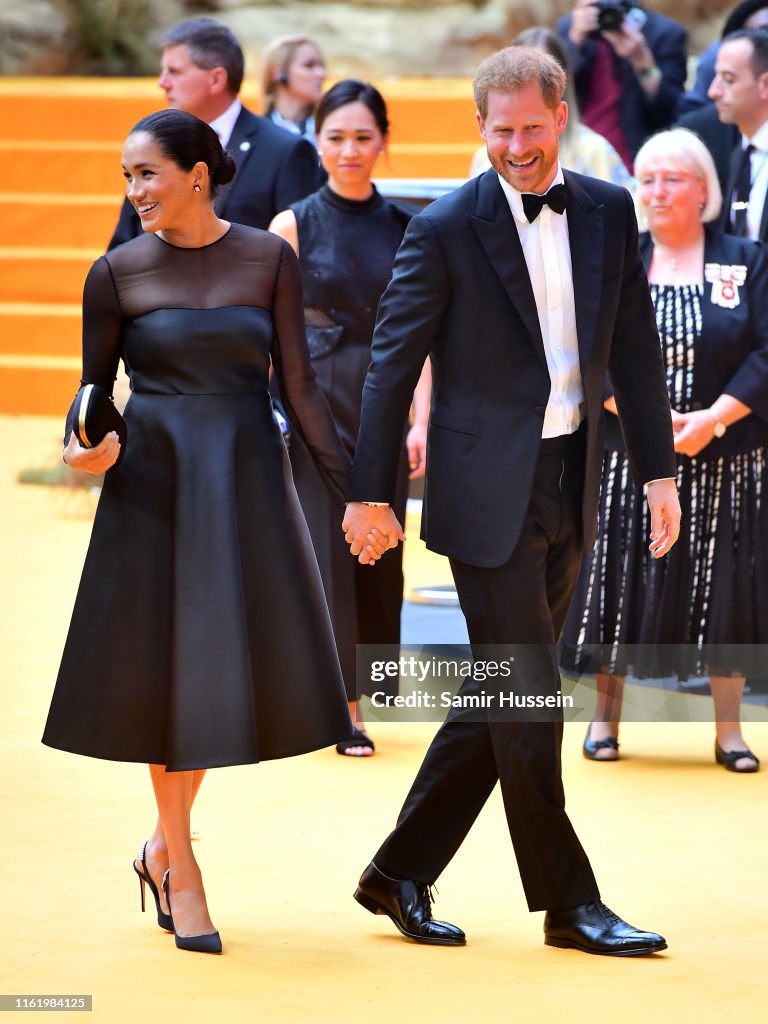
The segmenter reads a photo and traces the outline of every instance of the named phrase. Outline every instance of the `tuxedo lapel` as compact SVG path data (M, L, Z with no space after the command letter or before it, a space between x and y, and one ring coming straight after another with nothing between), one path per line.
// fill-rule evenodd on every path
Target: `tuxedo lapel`
M488 170L478 181L477 216L470 216L470 222L480 241L493 268L527 329L537 353L546 366L546 358L532 286L515 222L494 170Z
M569 172L564 171L567 194L566 208L571 255L576 324L581 370L584 375L591 350L601 299L601 284L604 273L603 261L604 245L604 209L602 205L598 206L585 190Z
M242 169L252 155L255 144L255 138L258 128L258 119L244 107L237 118L229 141L226 148L235 161L237 171L232 185L222 186L214 199L214 210L219 217L223 216L233 189L238 180L242 180Z

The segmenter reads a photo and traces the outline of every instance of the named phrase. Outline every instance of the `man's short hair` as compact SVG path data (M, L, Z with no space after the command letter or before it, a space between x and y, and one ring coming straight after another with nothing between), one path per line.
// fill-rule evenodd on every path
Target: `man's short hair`
M482 118L487 117L488 91L493 89L503 92L513 92L535 82L539 85L546 106L554 110L563 99L566 83L566 74L557 61L539 49L527 46L509 46L495 53L483 61L478 68L473 85L475 103Z
M187 46L191 61L200 68L209 69L222 66L226 71L229 90L235 95L239 93L244 75L244 55L238 39L228 27L210 18L200 17L182 21L167 31L162 40L163 49L173 46L182 45Z
M749 41L752 45L752 53L749 59L749 64L755 78L759 78L763 74L768 71L768 29L740 29L724 37L720 45L743 39Z

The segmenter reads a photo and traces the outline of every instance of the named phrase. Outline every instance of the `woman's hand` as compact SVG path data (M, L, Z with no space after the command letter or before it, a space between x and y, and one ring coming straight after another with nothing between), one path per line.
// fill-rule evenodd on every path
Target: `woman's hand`
M113 466L120 454L120 444L117 433L113 432L108 433L98 445L92 448L86 448L81 445L73 430L63 453L63 462L74 469L96 475L100 475Z
M409 475L411 479L424 476L426 467L427 429L425 424L413 424L407 435L406 441L409 469Z
M690 457L695 456L713 440L716 419L711 410L706 409L685 413L673 413L673 429L675 433L674 448L679 452Z

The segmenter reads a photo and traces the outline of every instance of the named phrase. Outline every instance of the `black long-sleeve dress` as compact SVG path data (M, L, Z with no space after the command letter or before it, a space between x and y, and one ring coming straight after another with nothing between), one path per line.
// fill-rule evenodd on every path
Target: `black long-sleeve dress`
M411 214L374 192L368 200L354 201L337 195L327 186L291 207L296 218L308 340L316 377L329 403L339 434L348 453L353 457L359 428L363 386L370 360L370 349L379 300L390 280L395 256ZM402 546L387 552L373 569L352 559L339 526L338 514L303 443L291 443L290 453L297 490L311 532L331 614L348 698L354 701L359 695L355 674L356 644L399 644L403 587ZM407 453L403 445L394 510L399 522L404 523L408 483Z
M293 755L332 744L351 731L331 625L316 562L267 390L271 356L292 421L311 451L341 515L349 464L309 364L303 329L300 275L292 249L272 234L234 224L220 240L202 248L178 248L151 234L137 238L98 260L89 273L84 292L84 380L111 388L120 355L131 378L132 394L125 411L129 437L121 464L107 472L43 741L58 748L101 758L164 764L173 771L246 763Z

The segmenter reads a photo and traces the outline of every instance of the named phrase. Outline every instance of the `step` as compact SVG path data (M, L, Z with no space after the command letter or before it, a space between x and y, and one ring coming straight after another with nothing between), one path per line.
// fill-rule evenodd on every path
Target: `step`
M5 138L0 140L0 160L3 166L2 191L10 193L89 194L120 194L125 186L121 165L122 142L31 140Z
M3 414L22 415L44 415L61 417L62 431L66 413L79 387L80 369L79 360L56 361L51 359L28 362L14 361L0 354L0 410Z
M81 307L79 303L75 304L0 302L0 354L5 360L20 359L55 358L74 359L79 367L81 347Z
M101 255L102 249L79 249L37 248L8 246L0 248L0 302L35 303L80 303L84 281L92 263Z
M119 194L63 195L43 193L0 193L0 246L85 248L105 250L118 219L122 198Z
M143 116L166 106L165 97L153 79L56 78L54 87L50 78L0 77L0 135L6 139L28 140L121 142L132 126ZM381 79L376 84L387 101L394 143L473 143L478 137L470 79ZM261 108L253 81L247 83L242 92L243 103L257 113Z

